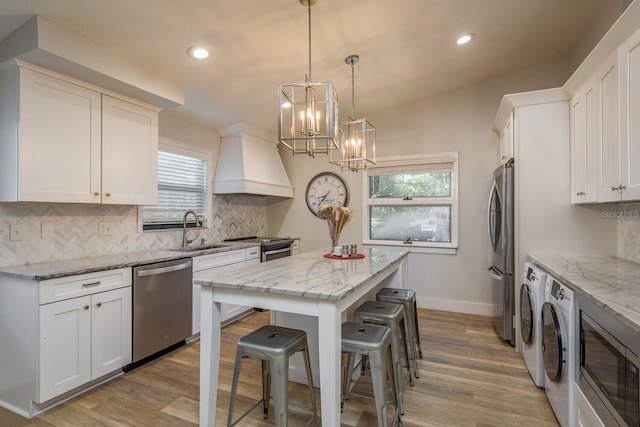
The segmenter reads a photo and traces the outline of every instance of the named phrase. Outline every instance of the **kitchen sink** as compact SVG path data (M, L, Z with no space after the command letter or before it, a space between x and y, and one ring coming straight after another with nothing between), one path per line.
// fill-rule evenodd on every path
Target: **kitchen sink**
M209 244L205 245L198 245L194 246L182 247L170 249L172 251L187 252L191 252L211 249L228 247L230 245L222 244Z

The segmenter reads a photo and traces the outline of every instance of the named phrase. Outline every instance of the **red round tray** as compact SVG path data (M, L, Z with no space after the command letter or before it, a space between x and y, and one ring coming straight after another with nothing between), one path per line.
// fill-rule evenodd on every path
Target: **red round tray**
M342 259L346 260L351 259L361 259L365 257L365 255L363 254L357 253L359 254L351 255L346 257L340 256L335 255L331 253L327 253L323 255L325 258L336 259Z

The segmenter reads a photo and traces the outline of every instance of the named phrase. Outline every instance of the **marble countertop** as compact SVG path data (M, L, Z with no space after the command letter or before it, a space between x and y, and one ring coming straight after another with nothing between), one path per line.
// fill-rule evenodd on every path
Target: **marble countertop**
M387 248L363 248L362 253L366 256L361 259L331 259L323 257L325 250L307 252L290 257L278 259L225 274L212 273L210 276L204 275L200 278L194 279L194 283L206 286L237 289L329 300L340 300L394 263L408 255L409 251L405 249Z
M636 331L640 332L640 264L614 257L590 256L560 256L537 254L529 254L530 259L547 271L564 284L585 295L605 310L625 323Z
M59 261L46 262L13 266L0 268L0 276L11 277L28 280L43 280L126 267L130 267L171 260L224 252L258 246L256 243L234 242L222 243L218 242L222 247L187 252L175 250L150 250L121 253Z

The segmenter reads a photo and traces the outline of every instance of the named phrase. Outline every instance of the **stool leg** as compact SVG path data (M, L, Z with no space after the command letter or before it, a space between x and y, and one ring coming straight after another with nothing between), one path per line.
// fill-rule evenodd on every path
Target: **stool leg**
M395 373L394 377L395 377L396 388L399 390L400 401L399 402L400 411L404 416L403 399L403 385L401 367L399 342L397 337L400 336L399 331L395 331L395 334L392 330L391 348L392 358L392 362L394 367Z
M386 371L387 362L383 352L371 352L369 356L371 378L379 427L388 427L386 392L386 376L382 373ZM394 378L392 380L395 384Z
M415 328L417 343L418 348L419 352L419 358L423 360L423 357L420 340L419 324L418 317L417 304L418 303L414 302L414 309L415 317L414 315L415 324Z
M268 419L268 412L270 396L271 380L270 365L267 360L261 360L262 370L262 392L263 414L263 419Z
M387 375L390 380L392 389L392 393L396 410L394 415L398 418L398 425L401 426L402 424L400 416L400 409L399 405L400 399L399 391L396 386L395 376L395 372L394 368L391 363L388 362L392 360L391 349L389 346L385 351L386 359L386 369Z
M314 423L318 426L320 425L317 414L317 408L316 404L314 391L312 374L310 361L308 349L306 342L301 350L303 354L304 361L310 395L313 413Z
M240 370L242 362L242 358L243 352L239 347L236 353L236 358L234 366L234 370L232 384L228 417L227 425L228 427L232 426L232 419L234 406L237 390Z
M400 321L401 325L400 326L400 333L403 345L404 352L404 356L406 361L409 381L410 386L415 386L412 378L412 371L414 371L412 364L415 359L410 359L409 356L410 351L409 350L409 341L407 331L407 326L406 317L402 317ZM412 356L415 356L415 353L412 352Z
M286 427L288 424L288 355L271 358L271 378L273 391L272 393L276 426L281 427Z
M418 361L418 357L419 357L417 341L418 341L418 334L416 328L416 320L415 313L413 305L410 303L405 306L406 309L408 305L408 308L405 313L409 319L405 318L407 326L407 330L409 337L409 343L412 358L414 375L415 378L419 378Z
M341 413L343 412L344 402L347 399L351 383L353 364L354 357L352 353L348 352L344 352L341 356L341 370L342 374L341 389Z

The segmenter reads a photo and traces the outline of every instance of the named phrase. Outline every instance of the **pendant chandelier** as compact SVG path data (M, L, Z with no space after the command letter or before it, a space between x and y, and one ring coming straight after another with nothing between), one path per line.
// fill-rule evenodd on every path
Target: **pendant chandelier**
M346 63L351 66L352 106L351 116L349 116L347 121L340 124L340 150L337 150L339 158L334 159L335 154L330 152L330 162L341 166L342 171L350 170L356 172L360 170L366 170L368 166L376 164L376 128L368 122L366 118L355 119L354 65L359 61L359 55L351 55L345 59Z
M329 81L321 82L312 82L311 65L311 7L318 0L299 0L301 4L308 6L308 21L309 35L308 39L309 61L309 73L305 77L305 83L289 83L279 85L278 90L279 113L278 132L278 140L295 154L306 154L313 157L318 153L328 154L333 150L338 148L337 142L338 132L338 101L333 83Z

